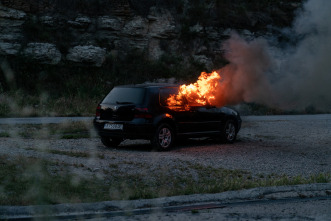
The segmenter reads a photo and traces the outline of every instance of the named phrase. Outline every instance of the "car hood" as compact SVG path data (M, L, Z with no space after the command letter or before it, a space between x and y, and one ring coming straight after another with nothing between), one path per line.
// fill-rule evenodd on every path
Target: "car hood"
M239 116L239 113L236 111L228 107L222 107L221 106L220 111L228 115Z

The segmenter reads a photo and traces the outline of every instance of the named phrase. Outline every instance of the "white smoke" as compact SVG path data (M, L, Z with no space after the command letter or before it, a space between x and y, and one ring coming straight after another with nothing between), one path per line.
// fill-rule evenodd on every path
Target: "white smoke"
M225 77L234 78L234 86L231 88L237 87L232 93L240 92L242 101L263 103L269 105L276 105L284 109L291 109L302 110L308 107L312 107L318 110L327 111L331 111L331 21L330 17L331 7L331 0L310 0L305 3L302 11L295 20L291 29L286 32L291 34L291 38L298 39L296 43L292 47L279 48L271 47L266 43L268 39L264 40L258 39L253 41L247 42L234 35L225 43L225 49L230 52L226 56L230 63L225 69Z

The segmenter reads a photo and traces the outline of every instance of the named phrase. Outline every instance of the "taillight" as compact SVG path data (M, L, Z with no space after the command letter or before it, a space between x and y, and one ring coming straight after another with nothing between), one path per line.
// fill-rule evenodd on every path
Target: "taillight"
M137 118L151 119L152 118L152 114L150 112L149 114L148 108L135 108L135 113L134 117Z
M96 111L96 117L99 118L100 118L101 107L102 106L98 105Z

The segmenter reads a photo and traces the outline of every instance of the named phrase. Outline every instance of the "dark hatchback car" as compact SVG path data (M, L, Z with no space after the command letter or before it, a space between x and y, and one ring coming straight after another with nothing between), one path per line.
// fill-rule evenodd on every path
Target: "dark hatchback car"
M153 147L159 150L167 150L174 144L175 139L185 138L208 137L218 138L224 142L231 143L235 141L238 132L241 126L241 119L239 114L235 111L226 107L219 108L211 106L196 106L187 104L172 106L168 106L167 99L171 95L178 93L178 85L164 84L142 84L138 85L115 86L97 107L94 125L101 138L102 143L108 147L115 147L121 143L124 139L146 139L150 140Z

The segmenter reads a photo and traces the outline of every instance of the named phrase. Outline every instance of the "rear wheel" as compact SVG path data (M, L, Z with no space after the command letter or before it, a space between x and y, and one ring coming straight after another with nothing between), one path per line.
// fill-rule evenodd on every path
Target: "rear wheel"
M154 136L151 141L151 143L154 149L160 150L162 151L169 150L173 144L174 142L174 133L172 128L169 124L165 123L164 123L160 125L156 131L155 135Z
M105 137L101 137L101 142L107 147L117 147L123 140L120 138L115 138Z
M228 143L233 143L235 141L237 133L236 128L236 126L233 120L227 120L225 124L222 129L221 134L221 138L223 142Z

